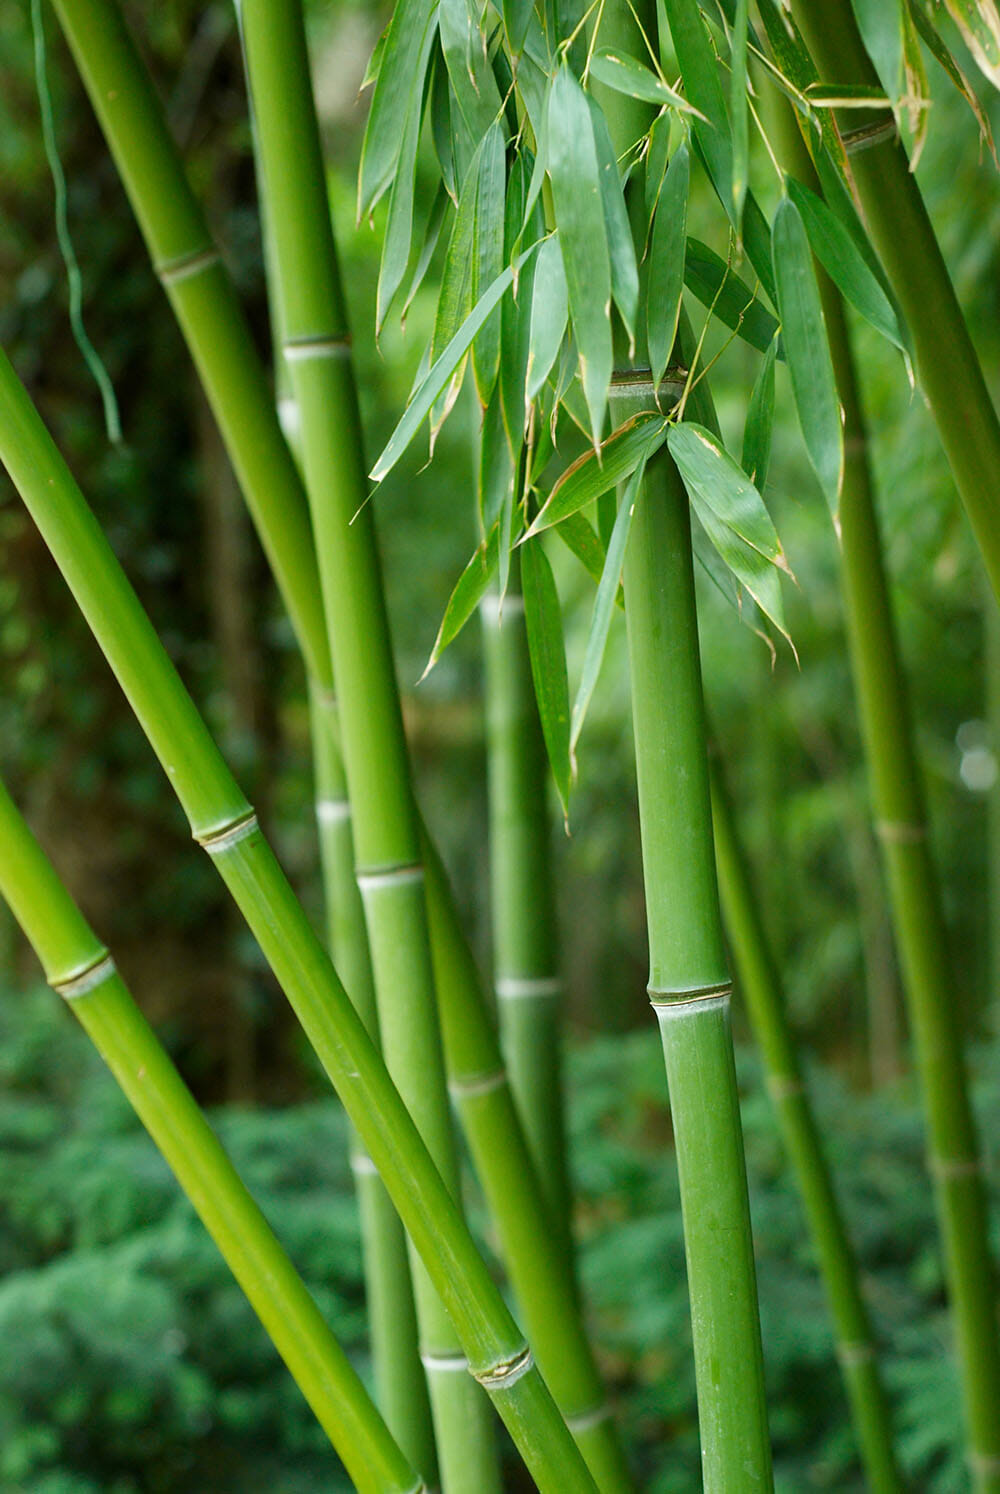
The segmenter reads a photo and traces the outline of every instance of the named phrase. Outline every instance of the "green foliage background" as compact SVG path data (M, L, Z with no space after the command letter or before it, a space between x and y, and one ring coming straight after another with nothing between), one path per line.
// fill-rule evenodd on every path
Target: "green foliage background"
M321 1435L158 1158L5 922L0 922L0 1339L0 1489L28 1493L338 1488ZM706 685L799 1029L810 1050L823 1128L868 1279L909 1472L931 1494L958 1488L958 1409L929 1196L844 650L833 533L800 446L781 369L770 503L800 587L786 599L802 671L783 650L776 663L707 585L701 595ZM65 277L54 239L50 174L41 152L26 5L0 0L0 330L184 674L213 721L311 907L319 908L302 681L290 634L238 506L179 339L51 15L50 74L89 328L120 394L126 444L108 448L97 395L68 332ZM212 1104L227 1146L348 1347L365 1362L359 1248L341 1122L249 940L235 924L48 558L6 483L0 484L0 755L17 796L202 1100ZM623 629L617 618L583 739L570 839L559 838L558 861L569 997L569 1091L583 1276L601 1353L649 1491L690 1490L697 1472L682 1246L660 1056L644 1005L643 930ZM982 1133L995 1152L1000 1128L1000 1049L987 1041L998 998L988 916L987 796L962 781L970 752L999 750L983 677L984 582L927 415L889 348L857 327L883 517L966 1016L976 1036ZM472 472L463 436L476 416L465 402L443 431L433 472L415 448L377 495L406 709L427 807L486 958L483 756L478 640L470 627L416 691L446 599L476 540ZM753 1056L743 1048L741 1070L773 1428L782 1489L852 1489L857 1472L818 1282ZM268 354L262 271L239 52L227 7L135 2L127 11L160 82L195 179ZM376 349L372 334L381 224L354 229L354 185L364 108L353 99L378 23L364 8L322 3L312 13L333 202L349 290L370 453L381 449L402 409L434 311L435 270L412 306L407 337L391 323ZM997 395L1000 196L968 115L940 90L919 175ZM580 669L593 588L569 556L552 551L567 616L570 683ZM724 431L735 447L754 361L735 343L712 372Z

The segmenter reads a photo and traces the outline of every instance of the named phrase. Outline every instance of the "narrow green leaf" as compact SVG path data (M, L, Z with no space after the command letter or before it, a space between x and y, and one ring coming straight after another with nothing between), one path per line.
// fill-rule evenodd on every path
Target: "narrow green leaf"
M401 318L404 322L414 299L424 280L440 239L449 204L449 197L443 183L439 183L431 208L424 233L423 245L412 275L407 291L401 314Z
M733 212L732 195L732 149L729 121L716 58L701 10L696 0L664 0L675 55L683 76L686 96L704 117L705 123L696 120L693 127L696 140L708 167L710 176L730 216Z
M782 333L795 401L806 448L836 522L843 474L843 435L840 406L808 239L799 211L790 198L784 197L775 215L773 234L774 267L782 322Z
M558 525L553 532L581 562L588 573L598 583L603 573L606 554L606 549L588 521L580 512L569 516ZM620 588L615 599L617 607L624 609L624 594Z
M684 271L684 282L702 304L713 309L714 315L746 341L761 351L766 351L774 337L778 324L742 279L710 248L697 239L688 237Z
M438 0L438 23L441 43L454 100L473 141L479 141L498 119L502 105L495 78L487 57L485 38L470 0Z
M547 500L529 528L527 537L532 537L547 528L560 523L569 515L576 513L614 486L628 478L641 460L649 458L666 438L667 422L658 411L636 414L609 436L597 453L589 451L568 467L554 486Z
M487 539L477 549L463 571L450 596L430 657L421 677L425 678L446 648L455 638L478 606L497 571L499 548L499 525L494 525Z
M542 730L551 767L565 815L567 815L570 787L569 714L568 684L560 605L550 565L541 541L536 538L522 547L521 575L531 667Z
M808 85L804 91L806 99L815 107L824 108L849 109L856 108L869 110L889 107L889 101L883 90L865 85L839 84L829 84L818 82Z
M501 333L500 392L503 421L513 462L517 464L524 441L528 409L526 397L535 278L541 254L529 263L518 277L511 296L504 297L501 309L502 328ZM535 160L529 151L523 149L515 157L508 180L505 206L504 251L507 258L513 258L525 224L524 209ZM528 226L529 237L532 241L544 232L543 215L539 206ZM560 257L557 244L554 248L557 261Z
M775 381L774 370L777 347L777 337L768 349L752 390L745 423L742 452L742 468L759 492L764 492L769 465L775 402Z
M519 256L516 267L508 266L488 289L439 356L431 366L369 475L374 482L381 482L409 446L421 425L468 351L476 335L512 282L515 270L528 261L538 246L533 245Z
M777 569L755 549L747 544L731 529L720 520L711 508L692 495L692 507L709 540L740 586L748 593L764 615L774 624L794 649L785 622L780 578Z
M692 500L711 510L723 524L770 563L782 569L789 569L772 521L756 487L712 433L703 427L692 423L683 422L671 425L667 436L669 450Z
M732 140L732 197L736 231L740 233L749 172L749 146L747 94L748 0L737 0L732 27L732 47L730 63L730 109Z
M471 287L472 304L476 303L501 271L504 263L505 141L502 126L495 122L484 136L479 154L478 184L475 207ZM481 405L486 406L498 377L500 357L501 314L498 309L485 323L472 346L473 371Z
M562 346L568 320L568 295L563 258L557 235L553 235L543 243L536 259L532 297L531 322L526 379L527 400L533 400L546 381Z
M893 100L898 100L903 83L902 62L902 0L851 0L856 21L867 51L882 82Z
M909 0L909 12L917 32L967 104L976 120L982 140L990 150L995 166L1000 169L991 125L988 117L977 95L944 40L936 29L931 8L932 0Z
M483 532L489 534L499 517L508 498L513 492L515 473L514 462L502 415L500 391L496 390L484 414L480 450L479 473L479 496L480 516Z
M671 115L663 111L654 121L650 129L647 148L644 190L647 218L652 219L660 193L668 165L672 123Z
M631 227L625 205L621 178L605 116L594 100L590 99L592 122L600 169L601 194L611 263L612 295L633 346L639 297L639 278Z
M460 168L458 163L459 131L452 128L452 111L450 90L446 66L440 65L435 68L432 82L429 108L432 139L444 186L451 200L458 204L460 184L465 180L467 167Z
M424 80L430 56L429 36L435 23L438 0L400 0L385 36L376 83L364 137L359 175L358 217L370 210L393 181L414 99L423 97Z
M983 74L995 87L1000 88L1000 14L994 0L945 0L946 7L954 20L965 43Z
M605 562L598 586L587 639L580 681L572 709L569 748L571 763L575 760L575 751L602 664L613 610L620 586L626 548L635 504L638 499L646 460L642 459L625 488L610 536Z
M926 141L930 100L928 80L919 38L910 10L906 8L903 13L903 56L904 86L902 99L912 138L910 150L910 170L915 172Z
M512 52L515 56L520 53L525 44L531 22L534 17L534 9L533 0L503 0L503 19L509 45Z
M579 358L581 380L590 413L591 432L595 446L599 443L604 425L608 387L614 365L610 316L611 286L611 264L601 191L601 173L589 102L567 66L562 65L553 79L548 115L547 159L555 216L564 263L570 309Z
M654 386L658 387L667 366L675 339L684 281L686 245L686 222L689 185L689 153L685 143L675 151L666 174L656 209L649 256L647 302L647 339Z
M906 348L894 308L858 250L849 231L815 192L789 177L785 187L800 214L813 252L841 293L872 326L903 352Z
M635 58L606 50L595 53L590 63L589 71L592 76L611 89L628 97L660 106L668 105L675 109L704 118L691 103Z
M377 330L381 330L391 305L403 281L410 258L413 230L416 159L424 107L423 87L413 90L408 100L401 142L391 190L377 292ZM428 28L418 62L418 70L422 80L433 43L433 31Z

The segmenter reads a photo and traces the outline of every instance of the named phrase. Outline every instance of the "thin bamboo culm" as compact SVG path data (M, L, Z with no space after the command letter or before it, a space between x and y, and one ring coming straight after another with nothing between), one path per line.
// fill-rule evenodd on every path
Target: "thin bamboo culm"
M195 839L207 850L248 922L374 1162L460 1336L471 1371L488 1392L541 1490L590 1490L594 1485L533 1361L530 1350L498 1292L381 1059L257 825L255 815L225 765L87 505L7 359L0 357L0 455L113 669L187 813Z
M767 1088L775 1109L804 1207L828 1301L840 1363L868 1488L875 1494L898 1494L902 1487L893 1449L891 1422L868 1311L862 1294L857 1263L839 1205L790 1027L782 983L762 920L751 873L746 862L719 765L712 761L710 768L715 846L722 908L739 984L765 1071Z
M551 860L547 759L533 684L516 554L502 605L498 593L488 593L481 606L484 651L489 819L489 860L495 988L499 1010L501 1042L511 1086L550 1213L554 1239L562 1251L566 1269L572 1271L571 1199L568 1172L561 1076L560 998L561 994Z
M405 1234L384 1185L353 1127L350 1138L350 1157L359 1207L369 1333L377 1403L401 1447L431 1486L436 1463L426 1382L418 1351L417 1328ZM336 704L331 695L314 686L310 692L316 812L326 909L328 946L336 969L376 1048L380 1046L371 963L355 870L350 807L341 758L337 749Z
M426 1487L407 1462L293 1266L155 1034L133 1000L106 949L94 935L0 782L0 896L8 903L42 963L48 980L90 1037L182 1187L302 1391L358 1489L373 1494L416 1494Z
M631 1488L619 1434L605 1398L591 1348L564 1274L550 1270L548 1217L512 1103L479 979L445 876L440 870L427 886L435 939L434 960L448 971L447 1019L442 1011L449 1082L501 1240L503 1253L544 1372L602 1490ZM195 244L208 238L150 82L112 0L60 0L60 15L89 93L119 167L155 264L163 258L156 234L165 208L156 197L173 197L185 204L185 221L198 227ZM294 500L306 515L305 499L288 450L266 438L268 452L283 453L282 506L267 506L267 471L252 464L259 437L274 421L271 397L245 331L227 325L242 314L231 290L206 308L197 296L181 307L177 299L184 278L171 285L171 299L207 388L213 389L213 405L248 411L246 420L222 420L222 431L242 479L258 483L255 517L267 527L268 551L288 552L275 573L284 594L283 578L308 566L313 594L319 591L310 525L285 522L284 508ZM302 641L307 660L330 660L323 617L316 608L291 615L298 629L311 629ZM217 348L239 347L241 356L213 361ZM313 674L322 688L327 675L316 667ZM486 1096L480 1087L484 1072L491 1076ZM197 254L191 250L190 268L199 269Z
M651 462L636 504L625 560L624 583L650 958L649 994L660 1025L668 1081L683 1214L704 1482L708 1494L771 1489L772 1478L752 1237L730 1021L731 984L723 944L714 859L688 500L675 467L664 451ZM630 412L612 408L616 425Z
M976 1127L968 1095L956 981L928 832L923 790L878 523L862 403L844 305L826 272L816 267L827 332L844 417L845 467L840 512L841 557L849 652L864 742L877 836L880 841L926 1113L929 1164L943 1243L970 1446L969 1461L978 1494L995 1494L1000 1485L1000 1329L995 1308L996 1278L989 1243L988 1211ZM807 152L786 108L780 117L784 148L801 176L811 180ZM895 180L901 148L893 144L885 161L888 178ZM924 213L916 187L908 173L904 194Z

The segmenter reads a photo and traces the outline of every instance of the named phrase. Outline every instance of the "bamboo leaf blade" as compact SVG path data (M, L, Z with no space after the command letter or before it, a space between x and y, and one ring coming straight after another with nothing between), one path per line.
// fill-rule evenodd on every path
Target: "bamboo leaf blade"
M903 0L851 0L852 8L865 46L879 76L893 100L898 99L903 83Z
M526 378L526 398L534 400L551 372L563 343L569 316L568 290L562 252L557 233L543 242L536 259L532 297L531 322Z
M560 605L550 564L539 539L532 539L521 549L521 577L532 674L546 748L564 814L568 815L571 780L568 682Z
M478 547L463 571L451 594L430 656L420 680L425 678L450 643L454 640L478 606L496 574L499 555L499 525L495 523L486 541Z
M711 310L727 326L760 351L766 352L778 330L778 323L741 278L730 269L726 262L709 247L696 238L689 237L687 241L684 272L685 284L702 304Z
M666 369L675 340L682 296L685 269L687 205L689 186L689 154L686 144L682 143L670 161L656 207L649 253L647 301L647 340L653 383L658 388Z
M479 155L479 168L475 210L471 287L472 305L476 304L504 267L505 144L502 127L495 122L483 139ZM498 308L485 322L472 344L472 364L479 400L485 409L499 374L501 347L501 313Z
M642 459L648 459L666 439L667 421L657 410L634 415L608 437L597 453L589 450L568 467L554 486L541 510L533 521L525 537L529 539L576 513L620 482L626 481Z
M795 402L806 448L836 523L844 468L843 429L839 402L820 299L805 228L796 205L786 196L780 203L775 217L773 236L774 264L782 323L782 332Z
M800 214L812 251L841 293L870 324L908 357L909 350L892 303L860 253L849 230L821 199L806 186L790 177L785 180L788 194Z
M748 39L748 0L737 0L732 27L732 47L730 63L730 111L732 138L732 174L731 189L736 231L740 234L745 200L749 177L749 140L747 90L748 86L747 63Z
M377 291L376 335L381 331L391 305L404 280L412 251L417 153L423 115L423 89L411 93L390 191L388 214ZM417 65L422 74L426 69L433 40L433 33L429 28Z
M639 499L646 459L641 460L625 487L612 531L600 577L589 628L579 686L573 703L570 726L569 753L575 772L575 752L603 660L614 607L619 594L625 555L635 504Z
M788 572L787 562L772 521L755 486L711 432L699 425L689 422L680 422L670 426L667 437L668 447L690 497L702 508L708 507L723 524L770 563Z
M705 119L690 101L670 87L650 69L635 58L607 50L595 52L590 64L589 73L604 85L625 96L659 106L667 105L674 109Z
M482 139L499 118L502 105L496 82L486 54L485 40L470 0L438 0L438 29L453 96L457 103L472 142Z
M630 339L630 345L634 345L636 317L639 299L639 279L631 228L626 209L619 170L605 116L594 100L590 99L592 123L600 170L600 187L610 258L612 295Z
M693 509L708 539L741 588L746 591L765 617L772 622L795 651L786 625L780 579L777 569L755 549L746 543L727 525L721 521L710 507L692 493L691 500Z
M946 7L955 23L965 43L983 74L996 88L1000 89L1000 17L994 0L945 0Z
M566 278L569 306L578 351L581 380L590 416L591 433L595 447L599 444L605 420L609 384L613 368L613 351L610 315L612 284L611 261L601 190L601 170L589 101L565 64L554 75L547 115L546 164L551 184L553 205Z
M769 465L775 405L775 377L774 372L777 344L775 339L768 350L754 384L745 422L741 466L760 494L764 491Z
M401 0L395 10L382 47L377 79L364 137L359 177L358 216L370 211L392 182L414 96L422 96L425 73L430 54L428 38L436 22L437 0Z

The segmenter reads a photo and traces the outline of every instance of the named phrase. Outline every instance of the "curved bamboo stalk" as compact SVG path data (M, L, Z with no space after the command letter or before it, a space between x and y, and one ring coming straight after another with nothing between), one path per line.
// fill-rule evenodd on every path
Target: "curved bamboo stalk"
M502 1047L512 1089L566 1270L573 1270L572 1207L567 1162L561 1078L558 951L551 864L547 758L534 692L516 554L501 610L497 594L488 594L481 607L484 648L489 818L489 855L494 965Z
M130 995L107 950L96 938L0 782L0 889L44 966L47 982L61 995L104 1059L205 1226L359 1489L380 1494L417 1494L426 1487L407 1462L302 1281L155 1034Z
M549 1251L550 1226L516 1114L505 1088L487 1119L479 1105L458 1105L525 1318L546 1334L546 1346L536 1345L548 1381L568 1389L558 1403L607 1494L631 1487L617 1427L609 1415L593 1357L576 1305L565 1301L557 1314L549 1310L546 1282L549 1273L532 1269ZM122 176L154 262L160 259L158 194L191 198L182 163L170 138L154 90L112 0L59 0L59 13L85 83ZM225 369L235 379L247 376L233 395L234 407L246 413L246 420L228 419L222 427L228 450L244 481L256 480L252 460L257 434L275 419L270 393L254 372L255 356L246 334L225 326L221 342L247 348L247 356L228 360ZM472 1073L456 1066L462 1046L456 1035L467 1025L481 1046L496 1055L490 1073L502 1067L476 965L470 953L450 987L452 1041L443 1012L448 1080L460 1088ZM305 498L289 452L284 448L287 473L280 486L282 505L257 507L273 551L288 551L277 579L308 563L300 551L307 545L313 581L302 584L319 594L310 525L285 522L294 502L306 514ZM181 327L204 380L208 380L216 322L243 315L231 290L203 315L200 302L193 303ZM464 938L451 891L443 874L427 892L436 908L435 928L447 933L450 949L462 946ZM300 638L307 660L330 659L323 617L312 610L298 620L309 636ZM320 689L329 688L329 673L316 666L312 672ZM217 384L219 399L227 399L226 390ZM199 217L201 240L208 235ZM515 1264L509 1251L522 1252Z
M208 851L251 928L371 1156L459 1334L471 1372L489 1394L542 1491L588 1490L594 1485L534 1363L529 1348L501 1298L447 1189L364 1027L259 828L253 811L230 774L84 499L8 360L0 355L0 455L125 692L187 814L196 840Z
M773 1487L752 1239L730 1021L731 984L723 945L714 859L688 501L675 467L664 451L651 462L635 511L623 570L650 955L649 995L660 1025L670 1097L683 1214L705 1490L712 1494ZM627 412L614 411L616 425Z
M897 1494L902 1486L893 1451L890 1417L868 1312L861 1291L857 1264L835 1192L788 1020L782 984L762 922L750 872L736 831L733 814L718 763L709 763L716 856L722 907L739 981L763 1063L768 1091L773 1102L804 1206L828 1300L841 1368L869 1489L876 1494Z

